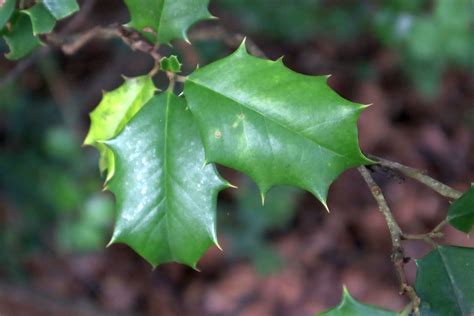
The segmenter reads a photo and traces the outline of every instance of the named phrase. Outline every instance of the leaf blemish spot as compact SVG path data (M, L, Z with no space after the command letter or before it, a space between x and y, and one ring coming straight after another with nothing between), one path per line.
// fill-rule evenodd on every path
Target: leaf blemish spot
M214 134L214 135L216 139L220 139L222 137L222 133L218 130L216 130Z

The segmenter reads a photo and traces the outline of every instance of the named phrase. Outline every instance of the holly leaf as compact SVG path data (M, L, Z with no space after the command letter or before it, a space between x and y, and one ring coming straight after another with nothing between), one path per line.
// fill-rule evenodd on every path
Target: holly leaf
M116 138L107 142L116 157L116 168L115 175L109 183L109 187L116 197L118 213L112 242L126 243L153 265L173 261L186 264L196 268L197 261L210 246L217 243L215 223L215 214L217 193L227 185L218 175L213 165L204 166L204 152L194 120L183 99L176 96L169 92L165 92L151 99Z
M417 261L416 291L421 299L421 306L423 314L432 315L459 315L468 316L474 313L474 248L438 246L423 258Z
M470 233L474 224L474 186L470 186L472 187L466 192L458 199L451 204L448 210L448 222L454 227L461 231L466 233Z
M14 11L15 8L16 0L0 0L0 28L1 30L8 21L12 15Z
M22 58L28 55L42 43L33 35L32 24L30 18L25 14L18 12L12 18L12 27L5 32L4 38L10 50L5 56L11 60L17 60Z
M57 20L63 19L64 18L74 13L79 10L79 6L76 0L43 0L42 2L44 5L51 13L55 18Z
M329 185L341 173L348 168L370 163L362 154L359 148L356 123L359 116L365 106L347 101L334 92L327 84L327 76L309 76L296 73L285 67L280 59L276 61L265 60L248 55L244 42L239 49L231 55L196 71L186 79L184 92L190 107L198 123L206 152L207 161L214 162L239 170L250 176L258 185L263 199L266 192L274 185L280 184L297 186L311 192L326 206L326 198Z
M150 76L143 76L134 78L126 78L124 83L116 89L110 92L104 94L102 99L98 106L90 114L91 126L83 144L95 146L99 150L100 156L99 167L102 172L108 170L106 182L111 179L114 173L114 157L107 147L102 142L113 138L121 131L128 122L143 106L154 94L156 89Z
M346 287L344 287L343 292L343 298L341 302L338 306L319 314L319 316L393 316L397 315L396 313L369 305L359 303L353 298L351 296Z
M187 39L186 31L196 22L202 20L212 18L207 8L210 0L125 0L131 16L131 20L128 25L141 33L151 41L165 44L175 39Z
M160 61L160 67L163 71L167 71L175 73L177 73L181 72L181 69L182 65L176 55L172 55L168 57L163 57Z
M21 11L26 14L30 17L32 25L33 34L36 35L42 34L49 33L53 30L56 24L56 20L54 17L42 3L37 3L32 7L28 9Z

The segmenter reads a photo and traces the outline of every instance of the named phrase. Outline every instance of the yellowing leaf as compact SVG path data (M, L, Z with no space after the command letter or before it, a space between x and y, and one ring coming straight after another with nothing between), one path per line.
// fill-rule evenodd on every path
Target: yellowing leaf
M84 142L85 145L91 145L97 147L100 153L100 159L99 166L102 173L108 168L107 181L114 175L114 161L113 156L103 142L116 136L124 127L128 122L143 106L154 94L156 89L150 76L142 76L134 78L126 78L124 83L118 88L110 92L104 94L103 98L100 103L90 115L91 121L91 126Z

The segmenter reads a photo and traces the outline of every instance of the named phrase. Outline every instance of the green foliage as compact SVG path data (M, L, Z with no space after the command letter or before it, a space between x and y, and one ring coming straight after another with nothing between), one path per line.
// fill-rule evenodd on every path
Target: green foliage
M474 70L474 60L472 56L472 31L471 26L473 22L472 9L472 2L468 0L460 0L452 1L436 0L432 12L426 12L422 10L427 1L396 1L391 5L386 6L376 17L375 26L381 39L388 45L398 50L404 59L405 69L414 80L421 92L427 95L434 95L442 74L449 64Z
M181 72L181 67L182 65L176 55L172 55L168 57L163 57L160 61L160 69L164 71L168 71L170 72L177 73Z
M393 316L397 315L396 313L382 309L369 305L363 304L356 301L350 294L346 287L344 287L343 292L343 297L341 302L338 306L319 314L319 316Z
M463 232L468 233L471 231L474 224L474 186L470 186L472 187L457 200L454 203L450 205L447 218L449 223L454 227Z
M79 10L79 5L78 5L76 0L44 0L42 1L44 5L50 12L55 18L57 20L63 19L64 18L70 15Z
M114 157L103 142L115 137L124 127L128 122L143 106L154 94L156 89L150 76L143 76L134 78L126 78L124 83L119 87L111 92L105 93L101 102L90 115L91 121L91 126L83 144L95 146L100 152L99 168L101 172L107 171L107 179L113 178L114 170Z
M28 55L36 48L41 44L37 37L34 36L31 21L27 14L16 12L11 20L12 24L10 29L6 30L4 34L4 38L6 42L10 48L10 52L5 56L9 59L13 60L17 60L22 58Z
M38 3L31 8L21 11L30 16L32 25L33 33L35 35L49 33L52 31L56 24L56 20L52 14L48 10L43 3Z
M37 35L49 33L54 29L57 21L66 17L79 10L76 0L48 0L38 1L32 6L23 10L15 10L16 1L12 0L7 0L0 8L0 34L2 34L11 51L5 56L12 60L18 60L32 53L36 48L40 46L41 42Z
M325 76L315 77L301 75L285 68L281 60L275 61L263 60L249 55L243 45L230 56L198 70L191 74L186 82L184 91L190 107L198 123L206 152L207 161L216 162L241 171L250 176L258 185L263 199L266 192L274 185L280 184L293 185L309 191L326 206L326 198L329 185L343 170L371 162L361 154L358 144L356 123L359 115L365 107L348 101L338 95L327 85Z
M297 42L305 40L311 40L317 37L328 37L330 29L332 39L343 40L348 40L359 32L367 22L362 17L366 14L367 6L358 2L347 1L332 5L319 0L274 0L270 1L266 0L215 0L218 3L236 16L240 25L247 33L260 34L276 39Z
M423 258L417 261L417 265L416 290L422 301L421 307L424 315L442 316L447 315L464 315L466 316L474 314L474 248L469 248L457 247L437 246L435 249Z
M125 0L131 16L131 20L128 25L134 28L146 37L155 43L161 43L166 44L175 39L187 39L186 33L189 27L198 21L211 18L207 8L209 0L182 0L178 1L172 0Z
M177 97L170 92L165 92L153 98L144 107L129 123L118 137L107 142L116 157L116 173L109 183L109 188L116 195L118 216L112 241L127 243L154 266L161 263L174 261L187 264L195 268L198 260L211 245L217 244L215 211L218 192L227 185L220 179L213 165L204 166L204 150L198 135L197 128L183 98Z
M16 0L7 0L1 5L0 6L0 30L3 28L6 23L10 18L15 8Z

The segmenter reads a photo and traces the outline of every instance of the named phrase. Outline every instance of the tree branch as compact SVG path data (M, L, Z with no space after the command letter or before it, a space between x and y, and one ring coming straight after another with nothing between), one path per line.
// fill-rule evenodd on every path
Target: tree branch
M401 242L404 235L398 224L394 218L390 209L380 188L370 174L368 170L365 166L362 166L357 168L365 181L378 205L379 209L384 216L391 236L392 244L392 252L391 259L395 267L400 284L400 294L406 294L412 304L413 310L416 315L419 315L419 310L420 300L413 287L408 284L404 268L404 266L407 260L404 255L404 251Z
M112 26L104 27L98 26L84 32L72 35L64 36L55 33L47 34L44 38L47 43L60 49L67 55L71 55L75 53L91 41L95 39L107 40L115 38L119 38L134 51L139 51L149 55L157 62L161 57L157 50L158 50L158 46L154 45L151 43L137 32L122 26L116 25L110 25Z
M462 193L434 179L427 175L423 171L410 167L404 165L397 162L393 162L373 155L368 155L369 158L375 160L377 163L386 168L398 171L404 175L413 179L429 187L441 195L447 198L452 199L457 199L461 197Z

